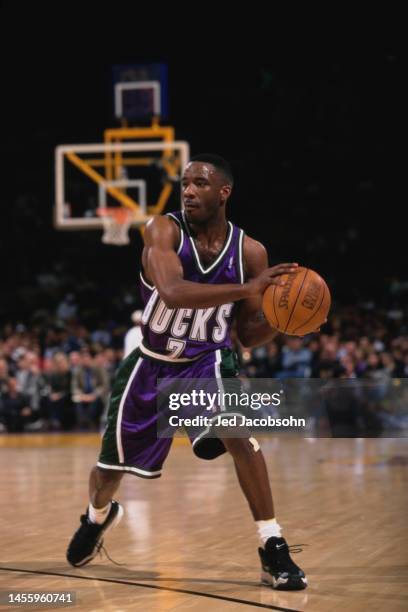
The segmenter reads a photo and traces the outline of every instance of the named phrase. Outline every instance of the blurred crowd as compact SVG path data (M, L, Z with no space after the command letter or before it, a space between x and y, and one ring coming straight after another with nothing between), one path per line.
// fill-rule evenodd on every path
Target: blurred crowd
M140 310L133 314L133 327L111 321L100 321L91 329L82 322L73 295L68 295L58 306L53 316L36 323L5 324L0 330L0 430L10 432L68 430L98 430L104 420L113 378L122 359L140 340ZM408 378L408 336L407 313L400 309L377 309L370 303L335 310L320 333L301 338L279 335L266 345L252 349L241 347L233 335L235 345L240 357L243 376L254 378L277 378L360 379L386 386L393 379Z
M321 333L309 335L305 339L280 335L274 340L263 346L250 350L241 349L241 360L246 374L250 377L259 377L263 378L274 377L283 379L295 377L308 378L325 378L338 377L383 379L408 377L408 326L402 310L377 311L359 307L348 307L339 310L322 329Z

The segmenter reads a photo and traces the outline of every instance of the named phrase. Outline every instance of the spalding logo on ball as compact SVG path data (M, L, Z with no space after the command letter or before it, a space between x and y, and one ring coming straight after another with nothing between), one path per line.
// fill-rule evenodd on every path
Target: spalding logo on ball
M281 332L289 335L302 336L316 331L326 320L331 304L331 298L329 289L323 278L313 270L304 267L300 267L290 274L281 275L285 285L270 285L266 290L263 296L263 310L266 318L271 326Z

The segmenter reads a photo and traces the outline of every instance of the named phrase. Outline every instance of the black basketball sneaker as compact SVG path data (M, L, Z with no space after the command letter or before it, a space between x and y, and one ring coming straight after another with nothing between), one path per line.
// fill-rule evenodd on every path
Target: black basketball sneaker
M88 517L88 510L80 518L81 525L72 538L68 547L66 556L69 563L77 568L85 565L91 561L99 552L103 544L103 539L107 532L119 523L124 513L123 508L118 502L112 500L109 513L103 524L96 524L90 521Z
M262 567L261 581L275 589L284 590L296 590L305 589L307 585L307 580L304 573L293 561L290 556L289 547L284 538L272 537L267 540L264 549L260 548L258 549L261 561Z

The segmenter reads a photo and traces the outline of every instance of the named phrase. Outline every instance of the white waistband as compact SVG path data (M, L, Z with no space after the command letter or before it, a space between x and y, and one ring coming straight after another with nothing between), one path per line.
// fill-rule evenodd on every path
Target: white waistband
M172 358L166 355L153 351L145 346L142 342L139 346L141 353L147 356L155 359L161 361L168 363L186 363L193 362L200 358L203 354L200 354L192 358Z

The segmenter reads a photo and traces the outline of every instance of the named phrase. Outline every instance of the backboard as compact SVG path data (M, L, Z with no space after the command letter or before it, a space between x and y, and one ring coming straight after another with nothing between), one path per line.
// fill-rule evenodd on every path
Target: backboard
M122 206L134 211L133 227L139 227L145 224L152 215L161 214L167 210L175 210L181 208L180 178L182 170L189 161L189 144L183 141L161 142L139 142L59 145L55 151L55 206L54 215L55 227L60 230L79 230L102 229L104 223L98 214L98 209L107 207Z

